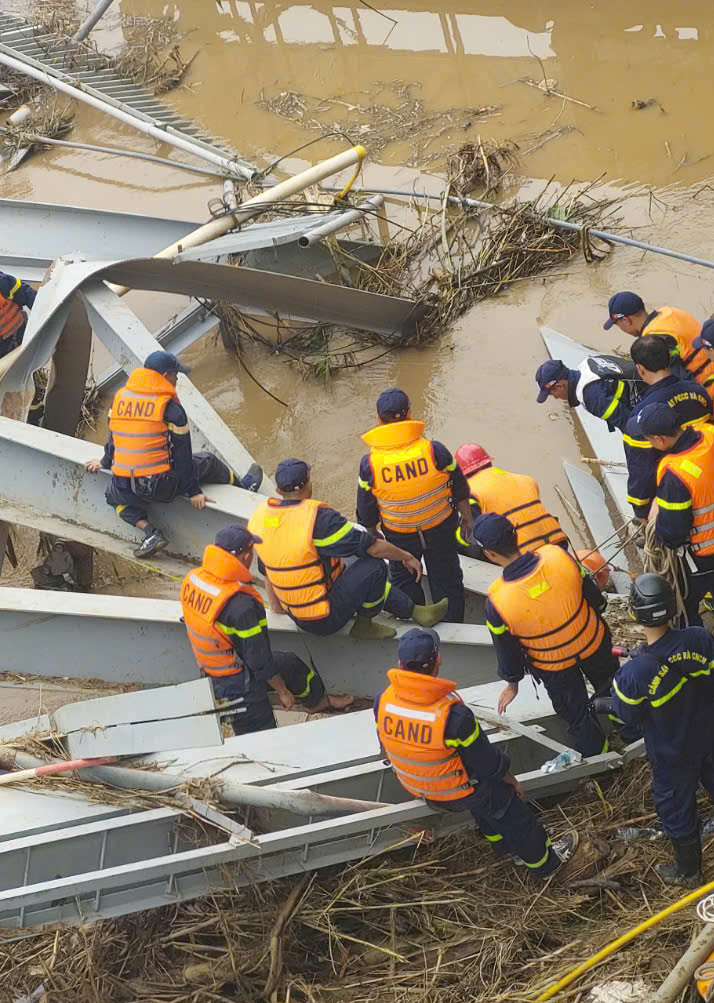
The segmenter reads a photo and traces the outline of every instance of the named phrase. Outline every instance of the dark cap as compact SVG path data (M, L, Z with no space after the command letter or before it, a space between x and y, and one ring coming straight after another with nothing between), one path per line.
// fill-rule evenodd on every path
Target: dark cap
M245 528L236 522L223 528L216 534L215 541L215 545L229 552L236 553L243 553L247 551L251 545L263 542L261 538L251 533Z
M714 318L709 318L703 325L699 336L693 340L692 344L694 349L709 348L714 348Z
M536 381L540 387L540 391L537 397L537 403L543 403L549 397L552 386L559 381L568 377L569 371L568 367L560 360L548 360L539 367L536 373Z
M275 481L278 488L282 491L288 492L298 490L305 486L309 478L311 467L304 461L299 459L291 458L280 461L275 472Z
M609 317L602 327L606 330L611 329L617 321L629 316L631 316L645 309L644 302L640 296L630 291L624 291L616 294L611 297L608 303L608 309Z
M144 363L144 368L152 370L160 374L165 374L169 372L174 372L186 374L190 373L190 368L182 365L174 354L161 350L151 353L146 359Z
M666 403L654 403L644 407L637 416L636 423L639 434L646 436L658 435L665 436L672 436L676 434L681 425L681 421L675 410Z
M502 547L515 547L517 544L516 529L506 516L495 513L487 513L479 516L475 519L470 541L485 550L499 552Z
M432 664L435 656L439 649L440 643L439 635L433 629L411 628L400 639L398 649L398 658L402 665L416 664L423 668Z
M395 421L406 419L408 413L410 408L410 402L406 393L400 389L396 388L392 388L381 393L378 398L377 403L377 413L379 418L383 420Z

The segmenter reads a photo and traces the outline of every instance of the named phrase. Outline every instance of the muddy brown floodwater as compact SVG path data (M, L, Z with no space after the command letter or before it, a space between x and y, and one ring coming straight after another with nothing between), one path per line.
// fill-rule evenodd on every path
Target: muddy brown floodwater
M713 189L704 184L714 169L709 80L714 29L710 3L632 0L628 3L517 0L508 4L397 0L379 13L359 4L240 2L236 0L118 0L122 14L170 14L188 36L182 44L186 55L200 50L186 85L165 99L262 166L316 135L267 111L256 103L285 91L361 104L393 100L394 82L416 85L408 92L424 101L424 114L451 108L498 105L499 113L462 132L454 129L433 137L417 167L404 167L412 151L402 136L368 164L364 177L369 184L440 191L443 151L473 137L517 140L523 153L521 171L527 178L586 181L604 174L612 185L669 186L663 206L638 204L624 211L638 238L712 258ZM534 371L545 356L537 326L544 323L599 349L628 349L626 336L602 332L608 296L621 287L637 289L651 307L673 302L703 319L713 311L710 271L619 247L607 261L592 266L575 260L566 273L517 283L507 295L476 306L429 349L396 352L374 365L338 376L329 386L300 379L292 366L258 348L248 351L247 361L268 389L290 405L284 409L254 385L221 346L210 340L190 351L196 383L267 471L286 455L305 456L313 465L316 494L352 512L362 433L372 425L375 399L382 388L397 384L409 391L415 415L426 419L428 433L456 449L463 441L481 441L503 466L537 475L547 503L573 528L554 487L566 490L560 461L579 457L571 415L559 404L536 405ZM204 220L207 200L219 194L218 185L173 169L64 150L42 154L0 184L4 196ZM83 107L78 112L72 139L156 151L154 143ZM135 308L154 329L180 304L171 297L130 295ZM340 141L323 140L282 164L290 173L341 148ZM548 95L519 81L541 80L545 72L553 88L593 108ZM570 130L528 154L548 130ZM104 36L115 42L120 29L107 24ZM658 101L637 112L632 101Z

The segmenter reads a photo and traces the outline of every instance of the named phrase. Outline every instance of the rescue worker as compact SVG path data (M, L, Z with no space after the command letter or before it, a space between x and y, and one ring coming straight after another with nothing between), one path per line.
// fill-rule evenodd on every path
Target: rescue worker
M571 857L578 844L578 834L572 830L552 846L544 827L524 800L522 787L510 770L510 758L500 747L492 746L470 708L463 703L452 680L438 678L441 662L438 633L415 628L406 632L400 640L398 649L399 667L388 671L390 684L375 700L374 710L380 743L401 785L413 796L423 798L432 808L449 811L469 811L486 839L499 855L511 855L524 864L532 878L544 878L552 874Z
M416 606L400 588L388 581L388 570L384 560L401 561L418 578L421 574L421 563L411 554L355 525L331 507L312 498L313 491L309 465L300 459L286 459L279 463L274 477L280 498L270 497L254 510L247 527L263 541L256 544L260 571L266 576L266 587L272 612L288 614L299 627L311 633L324 635L336 632L356 615L350 636L361 638L384 639L396 635L393 628L372 621L383 608L401 619L412 619L423 626L431 626L446 616L447 600L428 606ZM357 558L347 566L344 559Z
M31 309L34 304L37 293L31 286L12 275L0 271L0 359L21 344L26 326L27 318L24 308Z
M424 422L412 420L409 399L401 389L394 388L381 393L377 401L378 425L362 436L371 451L361 459L357 497L357 520L375 535L379 522L385 539L413 555L419 562L424 561L432 597L435 601L448 597L448 621L464 622L465 600L456 534L459 510L466 539L470 535L472 524L468 487L464 477L448 449L440 442L429 440L423 435ZM399 560L390 563L390 579L418 605L426 603L421 584Z
M112 480L104 496L121 519L144 532L144 540L134 552L137 557L147 557L166 547L169 542L162 531L149 522L147 505L154 502L169 503L179 495L185 495L196 510L204 509L207 499L200 484L230 484L257 492L262 480L262 469L254 463L242 479L211 452L192 453L188 419L177 395L176 386L178 373L190 372L173 354L158 350L148 355L143 367L132 371L125 386L116 393L109 416L109 434L102 459L86 461L85 470L93 474L102 469L112 469Z
M609 628L600 615L606 605L606 600L582 567L560 547L546 544L533 553L520 553L515 527L503 515L488 513L475 519L473 536L489 560L503 568L503 575L489 587L485 614L498 659L498 675L507 682L498 702L498 711L501 715L515 698L526 670L544 684L555 711L567 724L573 746L585 757L607 752L608 743L599 721L589 702L586 680L591 683L596 693L606 692L620 663L612 653L612 641Z
M706 390L692 379L682 380L672 373L670 366L670 352L666 339L657 336L636 339L631 348L631 356L640 377L647 386L641 399L634 409L623 436L623 440L628 472L627 501L632 505L635 515L643 521L647 519L656 491L657 466L661 457L646 437L638 433L637 418L642 409L650 404L661 402L673 409L683 427L698 426L712 418L712 402Z
M181 604L189 641L200 670L211 679L217 702L229 709L220 716L228 720L236 735L277 727L268 694L268 687L276 692L283 708L289 711L297 699L308 713L347 707L354 699L350 696L327 696L323 683L315 668L307 666L296 654L271 650L264 603L253 585L250 572L255 544L262 542L238 524L231 524L220 530L215 538L215 544L205 548L201 566L188 573L181 586Z
M692 347L696 349L701 349L710 361L714 364L714 318L709 318L702 326L700 334L692 343Z
M547 511L540 498L540 491L537 482L528 475L511 473L493 465L493 459L481 445L467 442L456 451L455 458L469 485L471 513L474 519L480 514L494 512L508 517L516 528L519 551L533 552L546 543L557 544L567 551L568 540L557 519ZM468 541L460 527L456 534L460 545L474 557L484 557Z
M676 551L682 548L687 580L687 596L685 600L686 620L690 626L700 626L699 603L714 586L714 426L707 424L684 429L676 412L665 403L647 405L638 415L636 427L637 433L646 437L655 449L665 454L658 464L656 493L657 511L655 529L657 540L666 548Z
M714 364L699 347L694 346L694 340L701 334L701 326L692 315L682 309L665 306L649 313L640 295L629 291L617 293L610 298L608 305L609 316L603 327L608 331L614 324L622 331L634 337L660 335L667 337L672 357L672 366L676 374L684 379L692 379L708 388L714 381ZM676 371L680 365L686 372Z
M702 884L701 865L702 855L697 816L697 788L700 783L714 801L714 734L712 730L712 708L714 701L714 640L706 629L697 626L675 631L671 626L676 614L676 600L670 584L659 575L645 574L636 578L631 587L630 607L634 618L643 626L646 642L617 672L612 685L612 707L619 718L643 729L645 746L652 772L652 789L655 806L664 831L672 842L675 862L656 867L659 875L666 884L695 888Z
M547 360L536 371L536 380L540 389L537 399L538 403L543 403L550 397L566 401L571 408L582 406L592 415L605 421L611 433L617 429L623 432L642 388L638 382L634 366L626 360L608 356L595 356L587 358L577 369L570 369L560 360Z

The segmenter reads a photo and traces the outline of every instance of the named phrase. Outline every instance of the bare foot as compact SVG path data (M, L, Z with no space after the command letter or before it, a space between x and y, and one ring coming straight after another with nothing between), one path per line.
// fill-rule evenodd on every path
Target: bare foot
M325 695L319 703L312 707L305 707L304 710L309 714L313 714L333 710L343 710L353 703L354 697L350 695Z

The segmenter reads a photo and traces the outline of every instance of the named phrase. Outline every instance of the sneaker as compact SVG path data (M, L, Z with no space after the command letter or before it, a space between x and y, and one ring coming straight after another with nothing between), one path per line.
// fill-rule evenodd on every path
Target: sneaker
M558 858L560 862L555 871L550 873L557 873L563 865L567 864L572 858L579 844L579 834L574 830L567 833L559 840L552 844L552 850Z
M151 527L147 527L144 539L141 545L134 550L134 555L138 558L148 557L161 550L167 546L169 541L160 530Z
M256 463L252 463L247 472L240 481L240 486L245 490L253 492L257 492L261 485L263 477L263 469Z

